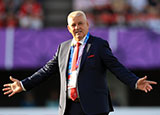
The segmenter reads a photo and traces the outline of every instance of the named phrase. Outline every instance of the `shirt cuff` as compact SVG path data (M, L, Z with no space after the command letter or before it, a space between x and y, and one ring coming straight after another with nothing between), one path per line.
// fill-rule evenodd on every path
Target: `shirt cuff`
M20 84L24 92L25 90L26 92L26 90L23 85L21 81L20 80Z
M137 83L136 81L135 88L136 90L137 88Z

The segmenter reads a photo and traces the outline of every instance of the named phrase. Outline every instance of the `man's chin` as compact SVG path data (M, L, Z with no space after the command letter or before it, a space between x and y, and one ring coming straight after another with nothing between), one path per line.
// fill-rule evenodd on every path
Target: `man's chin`
M75 37L76 41L79 41L83 39L83 37L81 36L77 36Z

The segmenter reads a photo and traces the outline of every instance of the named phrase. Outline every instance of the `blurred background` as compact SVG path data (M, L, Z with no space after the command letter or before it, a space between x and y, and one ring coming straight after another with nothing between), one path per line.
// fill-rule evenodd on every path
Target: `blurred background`
M153 80L159 83L160 77L160 0L0 0L0 79L0 89L2 89L4 84L10 82L9 75L21 80L31 75L35 72L51 59L60 43L72 38L66 28L67 24L66 18L69 13L74 10L82 10L86 13L90 26L90 33L108 41L113 53L119 60L123 64L138 76L143 78L146 74L149 80ZM11 114L22 115L26 110L26 115L35 115L57 115L58 102L60 85L58 75L53 75L49 80L43 83L32 90L24 93L17 94L10 98L4 96L2 90L0 93L0 114L3 115L13 115ZM148 115L160 115L160 102L159 97L160 90L159 85L153 86L154 90L146 94L144 92L132 90L118 80L108 70L108 82L112 99L112 102L115 107L115 112L110 115L130 115L135 114L139 115L143 114Z

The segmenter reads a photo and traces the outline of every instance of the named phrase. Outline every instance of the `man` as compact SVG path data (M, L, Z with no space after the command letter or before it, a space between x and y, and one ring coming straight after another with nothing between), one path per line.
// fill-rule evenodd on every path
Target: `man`
M53 59L49 61L46 65L37 72L31 76L21 81L11 77L10 78L13 83L4 85L5 88L2 90L6 92L3 94L9 94L9 97L14 95L16 93L20 92L24 90L29 90L36 86L47 79L51 74L60 73L61 83L60 97L59 108L59 115L108 115L110 111L113 111L108 88L106 82L106 70L108 69L116 75L118 79L119 79L126 84L132 88L135 89L135 88L147 92L152 90L151 84L156 84L156 82L146 80L148 77L139 78L128 70L121 64L118 61L113 55L106 40L92 36L88 31L89 25L86 16L82 11L73 11L68 16L68 29L74 38L60 44L58 49Z

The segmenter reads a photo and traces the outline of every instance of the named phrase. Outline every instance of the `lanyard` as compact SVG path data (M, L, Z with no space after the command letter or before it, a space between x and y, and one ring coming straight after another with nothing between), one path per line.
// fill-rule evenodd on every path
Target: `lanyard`
M77 65L79 65L81 57L82 57L83 51L86 44L89 38L89 31L86 37L85 36L84 45L83 43L81 50L80 48L79 55L77 61Z
M79 55L77 61L77 65L81 64L80 63L80 60L82 56L84 48L89 38L89 34L90 36L89 32L88 32L85 38L83 39L85 39L84 42L81 47L79 51ZM68 71L69 76L71 73L70 69L71 71L72 61L74 50L74 46L71 46L71 51L69 61L69 68L68 66L69 72Z

